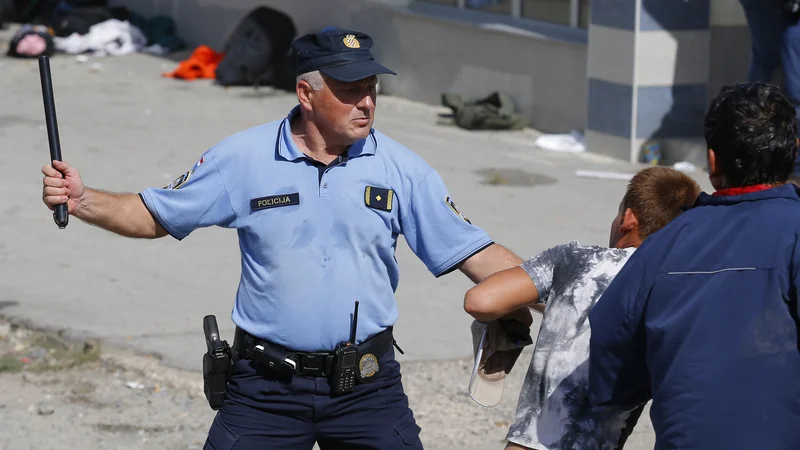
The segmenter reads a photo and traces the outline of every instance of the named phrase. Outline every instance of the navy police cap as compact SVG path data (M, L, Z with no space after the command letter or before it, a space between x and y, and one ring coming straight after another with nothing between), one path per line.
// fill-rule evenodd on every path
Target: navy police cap
M308 34L300 37L293 42L292 49L295 60L297 75L319 70L323 74L334 79L345 82L357 81L379 74L397 74L393 71L375 62L370 50L373 43L371 37L364 33L354 31L334 29L326 29L320 32Z

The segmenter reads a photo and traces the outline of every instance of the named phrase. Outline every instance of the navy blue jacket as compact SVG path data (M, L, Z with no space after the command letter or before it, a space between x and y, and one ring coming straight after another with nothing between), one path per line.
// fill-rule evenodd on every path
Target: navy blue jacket
M800 193L790 184L736 196L713 196L702 193L695 206L646 239L609 286L590 313L591 337L589 377L590 399L595 403L634 406L652 399L651 417L656 434L656 449L726 449L800 450L800 344L798 340L798 279L800 267Z

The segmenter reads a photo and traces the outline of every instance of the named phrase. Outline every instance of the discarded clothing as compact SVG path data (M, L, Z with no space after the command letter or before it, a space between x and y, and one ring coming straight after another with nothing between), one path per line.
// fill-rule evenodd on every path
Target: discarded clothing
M67 37L74 33L81 35L88 34L90 27L97 24L108 20L115 19L124 21L129 20L130 12L125 6L108 6L106 0L41 0L37 1L18 2L18 22L42 25L52 28L54 36L61 38Z
M162 74L163 76L190 80L201 78L215 78L215 71L220 62L224 58L224 53L217 52L208 46L202 45L197 47L189 58L179 63L178 67L172 72Z
M442 95L442 104L448 107L453 111L456 125L469 130L518 130L527 127L527 120L522 116L516 113L513 103L508 95L500 92L494 92L485 98L464 100L461 95L446 93Z
M64 38L55 37L54 42L57 50L68 54L79 54L89 52L97 56L120 56L136 52L146 45L147 39L139 29L128 22L112 19L91 26L88 33L83 35L74 33Z
M53 37L50 30L46 27L39 25L23 25L14 35L10 41L7 53L8 56L20 58L37 58L38 56L45 55L49 56L53 54L54 50Z
M571 153L577 153L586 151L585 143L585 139L583 135L577 131L573 131L568 134L547 134L539 136L535 141L535 145L540 148L554 152Z
M67 37L75 33L79 35L83 35L88 34L92 26L110 20L115 19L123 21L128 20L125 10L114 12L110 8L103 6L90 6L76 7L62 1L54 12L51 24L55 31L55 35L60 38Z

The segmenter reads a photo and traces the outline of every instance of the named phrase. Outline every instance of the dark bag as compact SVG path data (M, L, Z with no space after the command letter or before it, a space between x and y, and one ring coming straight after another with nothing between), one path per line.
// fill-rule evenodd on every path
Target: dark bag
M59 11L56 21L53 25L53 28L57 37L67 37L74 33L81 35L89 34L90 27L99 23L116 18L108 7L90 7L67 7Z
M518 130L526 127L527 121L524 117L516 112L513 103L507 94L500 92L494 92L485 98L464 100L461 95L448 93L442 94L442 104L448 107L453 111L456 125L462 128L470 130Z
M224 55L215 72L215 77L218 84L225 86L257 85L261 84L274 85L283 85L286 81L287 73L291 73L292 60L289 56L291 44L295 38L297 31L291 18L284 13L262 5L252 10L242 19L227 40L222 52Z

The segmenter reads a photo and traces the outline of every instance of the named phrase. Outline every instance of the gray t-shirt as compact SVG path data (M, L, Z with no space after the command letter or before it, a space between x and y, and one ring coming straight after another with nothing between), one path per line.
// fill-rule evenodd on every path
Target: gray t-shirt
M546 307L532 359L519 397L515 422L510 428L507 439L519 445L544 450L616 450L622 432L630 415L630 411L616 407L596 407L591 405L588 396L588 363L590 336L589 312L633 252L635 248L619 249L581 245L574 241L567 244L554 247L524 262L521 266L529 275L537 288L540 300Z

